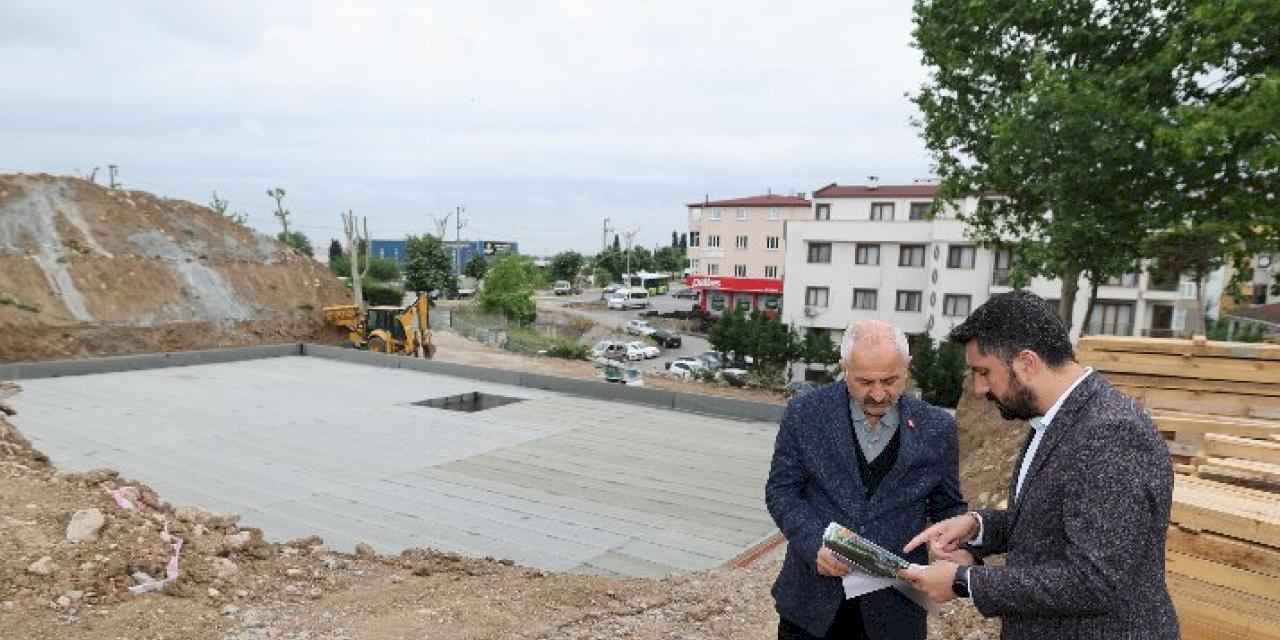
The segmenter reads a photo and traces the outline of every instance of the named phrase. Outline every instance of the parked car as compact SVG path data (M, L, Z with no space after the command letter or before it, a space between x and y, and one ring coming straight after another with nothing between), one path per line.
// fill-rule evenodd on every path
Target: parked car
M718 371L718 376L723 380L732 386L738 387L745 386L749 372L745 369L729 368L725 368Z
M652 345L648 345L638 341L628 343L628 346L637 348L642 352L644 359L650 359L659 357L661 354L661 350L657 347Z
M671 294L673 298L682 299L680 298L689 299L697 300L700 296L698 290L690 288L684 288L674 292Z
M628 289L622 288L608 295L608 309L646 309L649 305L649 296L648 292L641 289Z
M555 295L559 296L566 295L571 295L573 292L573 287L568 281L560 280L554 283L553 291Z
M680 335L663 329L657 329L648 336L660 346L669 349L678 348L682 346L682 339Z
M696 357L703 362L704 367L714 371L723 367L723 361L719 353L711 351L701 353Z
M646 354L642 344L636 342L632 342L621 345L626 349L626 359L629 361L640 361L646 359Z
M608 348L618 343L616 341L608 340L601 340L594 345L591 350L591 354L593 358L598 358L603 357Z
M625 326L625 329L628 334L635 335L649 336L657 331L657 329L644 320L633 319L628 321Z
M696 358L682 357L671 362L665 363L665 368L672 373L684 379L689 379L695 377L705 370L703 363Z

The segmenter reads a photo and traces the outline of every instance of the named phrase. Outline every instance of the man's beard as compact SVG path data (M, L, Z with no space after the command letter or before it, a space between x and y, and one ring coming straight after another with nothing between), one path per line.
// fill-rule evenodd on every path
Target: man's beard
M1002 400L989 391L986 395L987 399L996 404L1003 419L1008 420L1029 420L1041 415L1035 404L1036 398L1030 388L1024 385L1010 372L1010 384L1009 397Z

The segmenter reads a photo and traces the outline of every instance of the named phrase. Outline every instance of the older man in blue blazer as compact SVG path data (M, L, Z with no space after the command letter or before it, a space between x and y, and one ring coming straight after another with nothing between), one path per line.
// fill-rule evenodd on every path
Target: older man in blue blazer
M903 332L881 321L856 321L847 328L841 344L841 364L846 378L790 401L779 428L766 489L766 506L789 544L784 563L772 591L780 618L778 638L923 639L926 635L926 611L894 589L884 589L846 600L840 579L850 570L820 544L827 524L837 522L888 549L899 549L929 522L937 522L967 511L959 490L958 445L954 418L943 410L903 395L908 375L909 351ZM925 549L918 549L906 559L923 565L928 561Z

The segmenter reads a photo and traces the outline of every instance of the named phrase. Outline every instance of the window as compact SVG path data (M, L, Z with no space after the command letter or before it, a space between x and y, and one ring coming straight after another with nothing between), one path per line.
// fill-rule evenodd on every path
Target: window
M890 221L894 220L894 203L871 203L871 213L870 220L875 221Z
M725 308L726 302L726 297L723 293L713 292L710 297L710 305L713 311L721 311Z
M926 202L915 202L910 203L909 214L909 220L917 221L929 219L932 203Z
M1000 249L995 252L992 280L992 286L1010 286L1011 278L1011 271L1013 260L1013 253L1012 249Z
M781 298L777 295L767 295L762 297L762 306L768 310L777 310L780 306Z
M880 244L870 244L858 243L855 249L855 263L858 265L880 265Z
M737 211L737 220L741 221L745 221L749 219L748 216L748 210L745 208L739 208Z
M1105 283L1108 286L1126 287L1129 288L1137 287L1139 283L1139 276L1138 269L1134 269L1136 271L1123 274L1121 276L1109 278Z
M815 211L815 220L830 220L830 204L817 204Z
M777 236L766 236L766 248L771 251L774 251L780 249L780 238Z
M898 266L903 267L925 267L926 248L924 245L901 245Z
M768 219L772 221L780 220L780 210L775 207L769 209L768 214Z
M943 315L955 317L968 317L971 307L971 295L964 295L948 294L944 296Z
M719 263L706 263L706 274L712 276L719 275Z
M745 312L752 310L752 301L749 294L747 295L741 295L735 296L735 304L736 310Z
M877 290L873 289L854 289L853 294L853 309L872 310L877 309Z
M1259 284L1255 283L1253 286L1253 290L1252 303L1256 305L1265 305L1268 295L1268 284Z
M831 253L832 245L829 243L810 243L808 249L808 263L831 263Z
M897 292L895 310L903 312L921 312L922 292L921 291L900 290Z
M739 235L735 237L735 247L738 249L748 249L748 236L744 235Z
M764 278L777 278L778 267L775 265L769 265L764 267Z
M707 247L712 248L718 248L720 245L720 235L709 235L707 239Z
M1134 305L1130 303L1099 301L1095 303L1094 311L1090 323L1088 333L1095 335L1120 335L1127 336L1133 334L1133 323Z
M712 220L721 220L721 210L717 208L711 209L710 218Z
M973 269L975 264L976 248L973 246L949 246L948 251L947 268L952 269Z
M699 247L700 243L701 233L698 231L690 231L688 237L689 247Z
M702 219L703 213L702 209L700 207L690 208L691 219L694 221L699 221Z
M739 277L742 278L747 277L747 265L735 265L734 269L735 277Z
M828 307L829 288L825 287L808 287L806 290L806 306L823 307Z
M697 272L700 266L700 260L692 258L688 260L688 266L691 271Z

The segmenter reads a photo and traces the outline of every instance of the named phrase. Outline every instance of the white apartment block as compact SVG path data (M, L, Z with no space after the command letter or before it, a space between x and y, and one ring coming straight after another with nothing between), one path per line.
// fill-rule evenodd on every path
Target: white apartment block
M881 319L894 324L909 334L927 334L939 340L993 294L1007 292L1011 254L982 248L966 237L965 226L956 216L959 210L952 204L931 215L937 187L933 184L846 186L832 184L813 193L813 212L808 220L787 222L783 320L801 330L820 329L838 341L848 323L856 319ZM1129 274L1100 288L1089 334L1166 336L1180 333L1195 305L1194 286L1180 281L1154 282L1146 272ZM1074 312L1073 339L1078 338L1089 298L1089 284L1082 280ZM1026 288L1056 304L1062 289L1057 281L1036 279ZM970 197L957 205L969 213L978 206L978 198Z
M811 202L801 196L770 195L687 204L689 239L687 253L688 267L686 284L700 291L699 305L716 316L727 309L758 310L776 313L781 305L785 250L784 225L788 222L812 218Z

